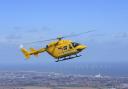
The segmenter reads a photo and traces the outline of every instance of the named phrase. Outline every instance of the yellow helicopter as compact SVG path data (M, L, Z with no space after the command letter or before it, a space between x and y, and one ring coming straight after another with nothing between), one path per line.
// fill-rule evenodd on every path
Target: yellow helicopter
M54 40L58 40L56 41L54 41L50 43L43 48L41 48L37 50L33 48L30 48L30 51L28 51L24 48L23 47L22 45L21 50L24 55L26 59L30 58L30 55L39 56L37 55L43 52L46 52L57 60L55 61L57 62L65 60L71 59L82 56L77 54L79 53L88 47L85 45L79 44L81 43L74 42L70 40L62 40L65 38L74 36L78 36L82 34L91 32L93 31L90 31L86 32L78 34L70 35L62 37L57 37L59 38L52 39L41 41L35 41L38 42L42 42ZM30 43L34 43L36 42L32 42Z

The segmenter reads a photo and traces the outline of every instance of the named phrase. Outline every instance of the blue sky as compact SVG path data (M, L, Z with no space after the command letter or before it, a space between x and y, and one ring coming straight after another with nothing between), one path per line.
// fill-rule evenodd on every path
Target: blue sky
M83 56L75 60L71 60L70 62L65 62L61 65L75 63L77 64L89 62L128 62L127 60L128 46L127 48L128 42L128 1L126 0L1 0L0 3L0 51L1 49L0 56L1 56L0 61L1 59L0 64L32 64L42 64L46 63L46 65L50 63L55 65L57 64L53 63L52 57L45 53L43 54L38 58L36 58L32 57L30 61L26 61L21 53L19 49L19 44L21 43L34 41L38 40L42 40L46 39L53 38L59 35L66 35L74 33L79 33L87 31L94 29L96 29L96 31L92 33L86 34L79 37L73 38L71 38L72 40L80 42L84 44L87 44L88 48L87 50L83 52Z

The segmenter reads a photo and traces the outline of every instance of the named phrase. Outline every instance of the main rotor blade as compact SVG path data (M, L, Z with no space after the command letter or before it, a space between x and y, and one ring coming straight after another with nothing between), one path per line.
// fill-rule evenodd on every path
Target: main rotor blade
M74 34L61 37L63 38L67 38L77 36L79 36L87 33L94 32L96 30L90 30L92 31L83 32L78 34Z
M51 39L39 41L30 42L24 43L22 44L26 44L24 45L29 44L40 43L48 41L60 39L67 38L71 37L78 36L88 33L95 31L96 30L89 30L91 31L84 32L77 34L75 34L64 36Z
M26 44L24 45L29 44L40 43L53 40L56 40L56 38L52 39L44 40L40 41L36 41L24 43L22 44Z

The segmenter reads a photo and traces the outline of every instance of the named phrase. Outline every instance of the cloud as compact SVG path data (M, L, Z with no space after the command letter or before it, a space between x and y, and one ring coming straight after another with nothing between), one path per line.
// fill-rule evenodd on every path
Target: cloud
M115 37L122 38L128 38L128 33L126 32L122 32L117 34L116 33Z
M6 36L6 39L9 40L17 40L22 38L21 35L15 34L10 34Z
M33 29L30 29L26 32L30 33L34 33L39 31L39 29L35 28L31 28Z
M12 33L28 33L26 34L32 33L40 32L44 31L42 32L47 32L52 30L52 28L48 26L33 26L29 27L25 26L15 26L7 28L11 31L9 31L10 35Z
M14 26L13 29L15 30L19 30L24 29L22 27L18 26Z
M29 28L30 29L25 31L32 33L41 32L47 32L53 30L51 28L47 26L42 26L44 27L35 27Z
M47 39L47 34L51 33L52 28L51 30L51 28L47 26L37 27L32 26L32 27L17 26L13 26L15 27L11 27L7 28L10 29L7 34L7 32L3 32L0 36L0 43L4 42L2 43L11 42L11 43L22 42L20 43L24 42L31 41L29 42L38 40L42 39L43 41L46 37Z
M3 44L1 43L8 44L13 44L11 43L15 44L19 42L20 42L20 41L22 38L22 36L17 34L9 34L7 35L8 34L0 36L0 43Z

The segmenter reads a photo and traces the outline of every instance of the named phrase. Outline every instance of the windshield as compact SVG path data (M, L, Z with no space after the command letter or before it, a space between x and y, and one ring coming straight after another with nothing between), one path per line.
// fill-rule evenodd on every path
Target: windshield
M78 46L79 44L80 43L73 42L72 45L74 47Z

